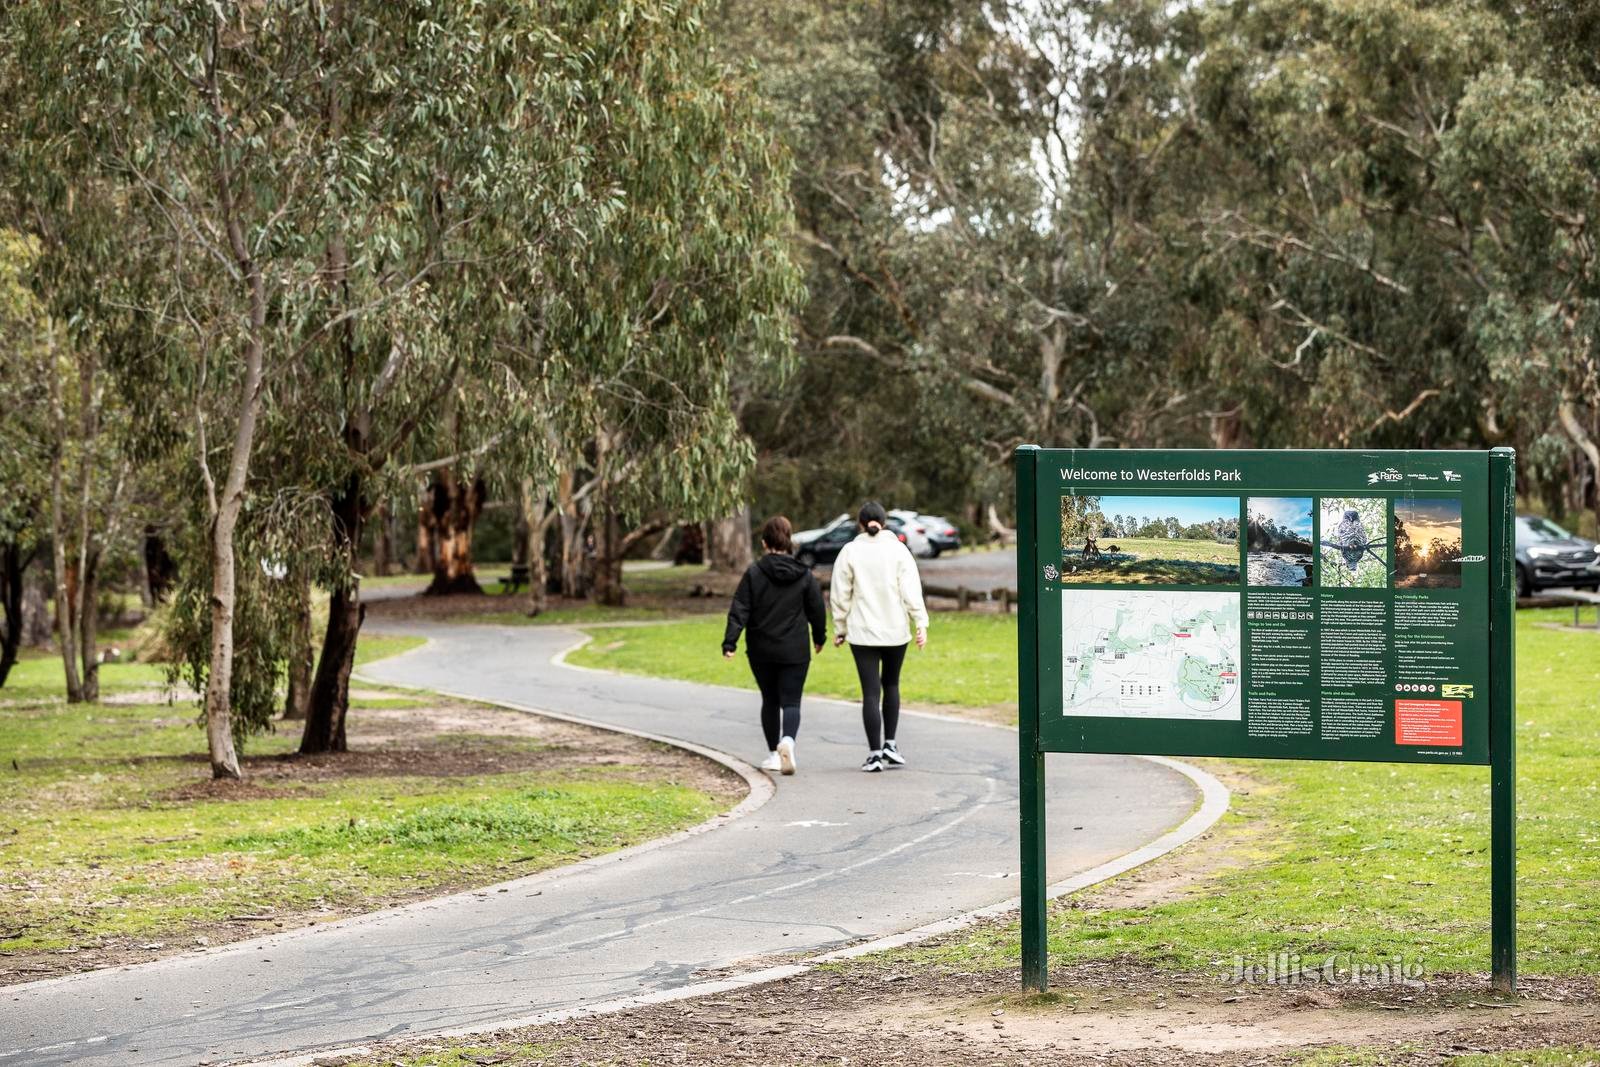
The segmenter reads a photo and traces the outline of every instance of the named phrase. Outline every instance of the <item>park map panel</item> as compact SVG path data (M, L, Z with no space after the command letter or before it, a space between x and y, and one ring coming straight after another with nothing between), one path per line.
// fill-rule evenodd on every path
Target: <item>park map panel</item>
M1510 516L1491 509L1489 464L1486 452L1046 451L1038 454L1039 730L1045 750L1467 763L1487 763L1490 655L1491 539Z

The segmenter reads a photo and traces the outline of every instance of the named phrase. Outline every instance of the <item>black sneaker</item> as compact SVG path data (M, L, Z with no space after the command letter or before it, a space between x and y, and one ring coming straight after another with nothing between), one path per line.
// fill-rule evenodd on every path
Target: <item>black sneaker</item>
M875 773L883 771L885 767L881 752L872 752L860 768L863 772Z
M886 768L907 765L904 758L899 752L895 741L887 741L881 753L882 760Z

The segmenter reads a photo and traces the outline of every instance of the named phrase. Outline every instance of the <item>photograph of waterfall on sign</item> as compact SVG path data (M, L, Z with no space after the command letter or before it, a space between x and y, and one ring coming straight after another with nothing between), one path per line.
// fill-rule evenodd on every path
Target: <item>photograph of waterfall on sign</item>
M1252 586L1311 586L1314 558L1313 541L1313 503L1310 497L1252 497L1247 500L1247 552L1248 584Z
M1387 520L1387 500L1380 498L1331 497L1320 500L1320 585L1333 588L1385 588L1388 583L1390 541Z

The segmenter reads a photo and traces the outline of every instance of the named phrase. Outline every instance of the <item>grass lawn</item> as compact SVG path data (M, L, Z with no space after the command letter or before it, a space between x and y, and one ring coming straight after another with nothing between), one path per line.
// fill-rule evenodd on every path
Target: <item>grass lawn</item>
M1242 776L1222 828L1228 869L1203 878L1181 899L1135 907L1059 906L1052 917L1052 954L1059 963L1122 956L1179 969L1226 969L1237 955L1264 960L1272 952L1351 953L1371 961L1400 954L1432 971L1486 971L1488 959L1488 768L1282 761L1201 761L1219 773ZM1549 629L1571 614L1552 609L1518 612L1519 960L1525 974L1600 974L1600 701L1600 634ZM1014 617L938 614L927 651L909 656L902 690L907 703L989 705L1015 701ZM706 620L628 629L592 629L595 641L571 658L582 665L752 687L745 663L718 659L721 622ZM1015 966L1018 932L1002 925L935 949L903 949L907 958L965 968ZM831 648L815 661L808 692L849 697L858 693L849 657Z
M1081 542L1062 550L1063 583L1149 584L1237 584L1239 579L1238 545L1197 539L1135 538L1100 538L1102 557L1086 561L1081 558Z
M1318 960L1339 953L1374 962L1400 956L1433 972L1487 972L1489 948L1488 768L1282 761L1196 761L1220 772L1238 771L1248 784L1235 790L1219 847L1231 866L1196 883L1179 899L1133 907L1095 907L1093 889L1057 905L1050 920L1052 961L1066 963L1124 956L1175 969L1228 970L1237 956L1263 964L1272 953L1287 952ZM1600 716L1600 635L1540 627L1562 616L1555 610L1518 612L1518 786L1519 966L1526 974L1600 975ZM906 950L913 958L963 967L1008 967L1019 962L1016 926L998 926L933 950Z
M625 846L702 821L727 805L655 746L596 733L599 745L630 745L596 762L594 739L541 736L537 720L472 705L449 706L437 729L426 729L440 702L413 694L361 692L353 702L351 755L289 760L298 742L297 723L246 742L247 778L241 783L212 783L193 700L169 700L163 667L116 663L102 669L103 704L67 706L61 699L60 659L33 654L18 665L0 698L0 974L4 983L75 968L59 962L106 951L171 950L270 931L272 922L239 921L241 915L303 920L331 917L445 888L501 880ZM419 639L366 636L359 645L363 662L416 647ZM481 732L462 731L462 715L485 724Z
M923 650L909 649L901 683L902 699L908 703L977 707L1007 706L1015 714L1016 686L1015 617L985 614L938 613L932 619L928 644ZM577 665L756 689L742 651L730 662L720 654L725 618L719 615L648 627L586 628L593 641L567 658ZM853 661L848 648L834 648L830 642L823 653L813 658L807 685L807 693L849 699L860 697Z

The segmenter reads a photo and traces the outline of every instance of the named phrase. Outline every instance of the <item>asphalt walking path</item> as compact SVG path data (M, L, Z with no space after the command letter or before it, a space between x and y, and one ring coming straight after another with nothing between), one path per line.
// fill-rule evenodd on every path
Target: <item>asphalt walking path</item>
M142 965L0 989L0 1065L213 1063L447 1029L457 1029L685 986L712 970L759 965L908 929L1017 895L1017 738L1013 731L945 718L905 716L898 733L909 767L870 776L857 769L865 753L859 710L840 701L806 700L795 777L775 779L776 792L756 809L713 830L481 890ZM570 628L405 625L431 639L427 646L363 669L366 678L543 710L683 741L755 762L764 755L754 695L725 688L584 671L551 661L581 638ZM1196 786L1172 767L1132 757L1059 756L1050 759L1051 881L1063 879L1136 849L1182 823L1198 802Z

